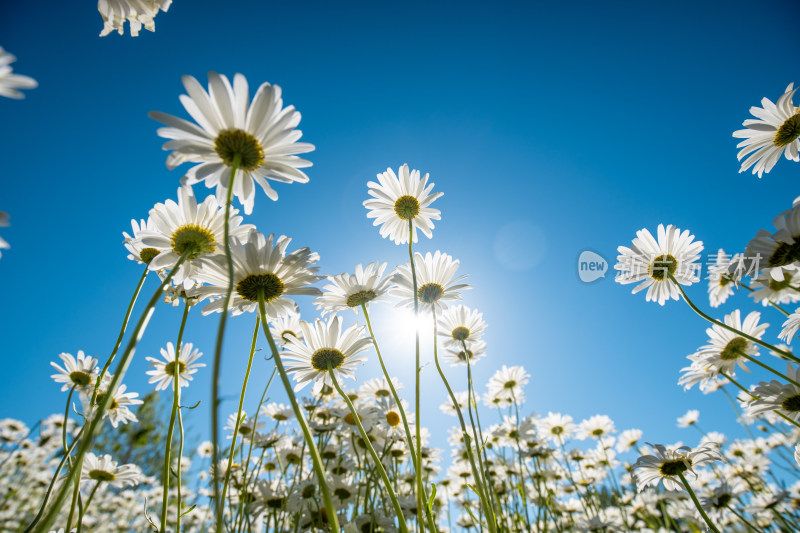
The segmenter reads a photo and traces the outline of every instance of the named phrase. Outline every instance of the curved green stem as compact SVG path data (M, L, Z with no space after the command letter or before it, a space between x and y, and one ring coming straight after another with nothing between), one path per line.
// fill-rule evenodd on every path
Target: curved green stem
M403 533L408 533L408 529L397 497L380 459L374 449L361 423L360 418L353 405L350 399L341 388L332 369L331 362L328 360L328 372L332 380L334 386L347 405L358 429L362 439L373 460L376 468L383 482L398 518L399 529Z
M215 468L219 469L219 433L218 429L219 403L219 378L224 336L230 300L233 289L233 278L234 272L229 240L230 207L236 174L241 161L241 154L235 153L231 168L231 174L228 186L225 208L224 231L224 243L228 274L228 285L224 300L224 304L221 314L215 348L212 373L211 429L213 446L212 459ZM215 511L216 518L215 529L216 533L223 533L223 520L224 500L220 498L219 485L219 476L215 475L213 480Z
M270 346L277 369L293 409L296 418L300 426L311 456L314 469L323 498L326 514L332 533L340 533L338 519L327 482L325 469L307 423L298 403L290 382L284 368L276 345L269 330L265 308L263 289L259 289L258 304L263 332Z
M179 267L188 258L189 250L180 257L171 271L165 277L149 301L130 337L127 345L102 401L97 405L91 421L85 426L81 442L75 460L77 464L81 464L84 456L91 448L97 431L103 420L104 415L113 398L113 394L124 376L135 352L135 348L143 335L147 325L154 312L155 305L163 295L164 288L168 285ZM72 469L68 475L57 495L56 499L40 524L35 531L45 533L49 531L62 507L69 491L69 483L75 479L77 469Z
M797 363L800 363L800 359L796 357L790 352L780 349L768 343L747 334L737 329L711 317L698 308L687 295L683 288L675 279L671 274L670 279L675 283L684 299L691 309L695 311L699 316L712 323L765 348Z
M256 318L252 341L247 365L245 375L242 386L234 428L228 461L225 473L224 481L221 496L221 500L225 502L231 472L231 468L234 461L234 456L239 429L242 419L243 404L247 386L255 352L259 329L260 318L257 316ZM253 431L256 431L254 426Z
M383 373L400 413L412 459L412 463L415 469L415 478L417 485L417 491L422 494L425 500L424 508L428 527L433 533L437 531L431 512L427 504L428 497L421 479L421 467L417 460L417 456L413 450L413 439L405 410L398 394L386 367L379 348L377 340L374 334L366 304L362 304L361 307L363 311L368 329Z
M177 412L180 404L180 356L182 339L187 319L190 305L186 299L175 350L175 358L173 362L173 400L165 445L165 454L162 472L162 481L163 487L160 528L160 533L166 533L168 500L169 496L170 479L171 451ZM180 530L179 526L180 518L180 499L178 499L178 524L176 524L176 531ZM178 474L178 487L180 487L180 477ZM179 455L178 466L180 470L180 457Z
M715 533L720 533L716 527L703 509L696 496L694 492L682 472L679 472L678 475L696 507L711 531Z

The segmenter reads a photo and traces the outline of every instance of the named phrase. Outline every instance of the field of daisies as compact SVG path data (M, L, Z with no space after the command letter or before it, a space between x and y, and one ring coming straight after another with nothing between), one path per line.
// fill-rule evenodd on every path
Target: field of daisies
M427 170L390 162L363 180L363 224L374 226L376 242L402 250L406 262L354 261L349 272L324 272L318 252L253 222L253 213L278 200L279 188L308 182L316 146L301 139L301 116L279 84L211 71L205 80L184 74L181 116L152 110L153 134L163 139L167 169L175 169L175 194L153 200L150 212L134 213L130 226L121 229L120 257L137 266L113 342L105 352L66 351L51 356L49 388L60 388L62 403L47 406L52 414L36 422L0 418L0 531L17 532L407 533L412 532L800 532L800 359L792 350L800 325L800 198L791 199L739 250L707 249L691 230L665 222L619 237L614 288L657 305L666 322L672 312L693 313L707 340L675 367L679 387L721 397L748 438L734 438L701 428L698 410L690 410L677 422L695 431L694 446L657 442L636 428L622 430L603 413L582 420L563 412L541 413L525 398L534 368L505 363L486 343L484 314L470 304L468 269L436 239L436 224L448 215L436 206L447 190L436 186ZM800 112L793 83L754 104L735 137L741 171L765 178L776 167L800 163ZM103 36L154 31L155 18L170 8L171 0L99 0ZM38 82L12 70L16 57L0 47L0 96L21 100ZM136 350L166 308L178 308L181 317L156 354ZM247 325L249 352L235 363L225 342L235 322ZM384 356L398 340L373 324L387 317L412 348L403 360ZM132 362L145 359L150 390L128 388ZM185 335L188 322L202 321L215 341L201 344ZM236 377L239 394L223 403L220 381L222 371ZM448 400L439 406L419 377L432 373ZM452 427L421 424L422 413L439 410L451 417ZM198 403L184 397L204 373L212 386ZM476 362L493 369L489 380L472 379ZM5 254L14 253L15 243L0 238ZM700 273L704 255L714 257L708 272ZM0 211L0 226L9 227L10 214ZM732 302L738 307L725 314L717 309ZM446 436L447 450L431 444ZM265 360L269 372L252 371ZM210 421L198 430L191 420ZM312 301L314 313L298 306Z

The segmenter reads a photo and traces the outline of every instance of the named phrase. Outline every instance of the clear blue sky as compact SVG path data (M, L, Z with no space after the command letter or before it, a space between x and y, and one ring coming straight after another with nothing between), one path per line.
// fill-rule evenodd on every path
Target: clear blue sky
M638 229L670 223L691 230L710 252L739 250L798 194L798 165L782 159L764 179L739 173L733 132L765 95L774 101L791 81L797 82L798 4L793 0L759 2L560 2L538 3L408 2L362 3L178 0L156 19L156 33L98 38L102 23L93 2L17 2L5 2L0 13L0 45L19 58L14 71L36 78L40 85L22 101L0 99L1 209L10 213L12 225L0 233L11 245L0 260L0 358L6 374L0 394L0 416L32 421L63 409L64 395L48 376L59 352L83 350L104 360L111 348L141 267L127 260L121 234L156 203L175 197L182 170L168 171L151 109L187 117L178 100L183 73L206 82L206 71L245 74L253 88L265 80L283 86L284 101L302 112L303 140L316 144L309 184L277 185L278 203L260 193L249 221L265 233L282 233L320 253L325 273L352 271L355 264L381 259L393 266L406 260L405 249L379 237L361 204L376 173L406 163L429 174L444 196L434 205L443 212L432 241L421 241L420 251L442 250L458 258L473 287L463 302L485 313L489 356L475 367L479 388L501 364L523 364L532 375L525 412L562 411L579 420L601 412L614 418L619 429L639 427L650 442L696 441L695 433L675 428L675 419L691 407L700 409L702 427L741 436L724 396L682 391L676 384L687 355L706 342L705 324L680 301L662 308L607 278L587 286L577 279L576 262L581 250L593 249L614 264L617 245L628 245ZM255 317L245 316L229 321L223 378L223 417L234 410ZM130 391L148 392L145 357L175 338L181 309L160 306L125 380ZM406 397L411 400L413 343L387 336L389 306L374 311L390 369L406 383ZM435 430L434 445L446 447L444 428L456 423L438 412L446 393L430 365L423 372L426 404L422 422ZM185 339L199 346L209 364L218 317L192 312ZM209 369L204 369L189 389L186 402L204 401L187 419L199 431L207 431ZM255 368L248 404L254 405L270 367L261 360ZM783 316L765 309L769 338L775 339ZM754 308L743 295L717 313ZM374 359L359 372L359 382L379 374ZM690 291L708 309L704 282ZM300 301L309 319L313 308L309 299Z

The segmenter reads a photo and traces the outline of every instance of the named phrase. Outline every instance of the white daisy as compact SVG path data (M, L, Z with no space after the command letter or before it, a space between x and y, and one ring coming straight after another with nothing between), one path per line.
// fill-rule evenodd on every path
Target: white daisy
M486 344L483 340L466 343L466 350L460 346L451 346L447 347L445 352L442 356L442 360L453 366L458 365L467 365L468 359L470 365L473 365L486 355Z
M646 301L657 301L661 306L669 299L679 300L680 293L676 284L670 277L674 278L680 285L689 285L699 281L698 274L701 265L695 263L699 258L704 244L700 241L693 242L695 237L687 230L682 232L670 224L666 227L659 223L656 240L647 229L639 230L631 248L618 246L619 257L615 269L619 271L615 278L618 283L625 284L642 282L633 289L633 294L647 288Z
M210 441L203 441L198 445L197 450L198 455L203 458L210 458L213 453L213 443Z
M172 0L98 0L98 9L105 25L99 36L105 36L116 30L120 35L124 35L124 25L127 20L130 25L130 35L136 37L143 26L150 31L155 31L154 19L160 10L166 12L171 4Z
M16 57L0 47L0 96L3 96L16 99L22 99L25 95L16 89L26 89L35 88L39 85L35 80L27 76L12 73L13 69L10 64L16 61Z
M721 247L715 257L715 264L709 265L708 284L708 290L711 307L715 308L724 303L730 295L734 293L735 283L729 272L731 260Z
M351 326L345 330L341 331L341 317L333 316L327 322L317 319L314 324L301 322L304 340L292 339L286 346L283 358L286 362L287 371L293 373L297 384L294 390L300 390L311 380L332 387L332 382L328 370L329 364L336 374L337 380L346 377L355 379L354 370L357 364L363 364L366 360L365 355L358 355L372 343L372 338L364 335L365 327L356 325Z
M291 312L286 315L269 321L270 331L277 345L282 347L293 337L302 339L302 332L300 326L300 315L295 312Z
M464 391L465 392L455 392L454 395L455 399L458 404L458 410L462 411L466 409L469 401L468 392ZM456 416L457 413L456 406L450 397L445 402L440 405L440 410L445 414Z
M129 422L137 422L138 420L134 413L130 410L129 406L138 405L144 402L138 399L139 394L134 392L126 392L127 385L122 384L117 387L111 399L103 416L108 418L115 429L120 423L125 424ZM96 396L94 404L90 404L92 394L91 390L81 394L81 399L84 406L84 413L87 418L91 418L94 414L96 407L104 402L107 394L107 390L113 376L108 373L104 375L103 382Z
M284 422L294 417L294 412L291 407L283 404L273 403L269 403L269 404L262 406L260 410L260 415L267 416L278 422Z
M792 101L795 91L791 82L782 96L780 96L776 104L766 98L762 98L762 107L750 107L750 113L757 119L749 119L742 122L746 129L738 130L733 133L733 137L745 139L736 146L742 148L737 157L741 161L746 155L751 154L741 165L740 173L755 165L752 172L761 178L764 172L769 173L782 154L789 160L800 161L800 109L794 106Z
M440 211L429 207L432 202L444 194L442 193L431 194L434 184L427 185L429 174L421 178L418 170L409 171L408 165L404 164L399 169L399 178L391 168L377 175L379 183L368 181L369 193L373 198L367 200L362 203L368 209L367 218L375 218L373 226L380 226L380 233L383 238L389 237L397 244L408 243L410 230L413 242L417 242L417 229L421 230L428 238L432 238L433 220L440 220ZM411 230L408 228L411 221Z
M139 231L141 245L160 251L148 264L149 270L171 269L183 253L189 252L187 259L180 266L173 279L176 284L183 284L185 289L189 289L194 284L198 266L196 259L206 254L225 256L225 248L221 246L224 239L225 211L213 196L209 196L198 205L191 188L186 186L178 188L178 204L171 200L157 204L150 212L150 229ZM243 241L255 227L251 224L241 224L243 217L237 216L238 210L231 209L229 220L229 235Z
M589 438L598 439L600 438L616 432L614 421L605 415L595 415L581 422L578 426L576 437L581 440Z
M790 344L795 337L800 327L800 307L792 313L782 325L783 328L778 338Z
M682 416L677 419L677 426L680 428L686 428L697 423L699 419L699 410L690 409Z
M297 311L297 305L286 295L320 295L319 289L309 286L320 279L315 273L319 268L310 266L319 260L319 255L306 248L296 250L287 255L285 250L292 239L283 235L277 238L272 234L266 237L256 230L251 230L244 248L236 237L232 237L230 247L234 269L233 290L229 307L233 315L255 311L258 305L258 291L263 291L266 313L269 318L280 317ZM210 284L189 290L189 294L202 300L210 298L214 300L203 308L202 313L221 312L228 286L228 268L225 256L205 256L197 275L198 281Z
M437 250L433 256L429 251L424 257L419 252L415 253L415 263L417 282L417 294L421 310L429 310L434 307L439 311L447 308L447 301L460 300L461 296L459 291L471 288L468 284L460 283L467 275L454 278L460 262ZM395 281L398 286L390 291L390 295L401 298L396 307L406 307L413 308L414 304L413 279L410 263L398 266Z
M119 466L108 454L98 456L89 451L84 457L81 475L81 480L90 480L107 483L113 487L117 488L121 488L127 485L133 486L139 483L142 479L142 473L140 468L133 464L127 464Z
M572 437L575 431L576 427L571 416L558 413L547 412L549 414L538 421L538 429L541 436L555 442L562 442Z
M145 357L154 368L145 373L151 376L148 383L156 383L156 391L161 390L171 387L175 374L175 349L172 343L168 341L166 349L161 348L160 352L164 360L151 357ZM202 354L198 349L194 348L192 343L182 343L178 360L178 372L180 387L188 387L194 373L200 368L206 366L204 363L194 363Z
M618 436L616 447L617 451L620 453L627 451L638 444L643 434L642 430L636 429L630 429L622 431Z
M519 403L524 393L524 386L528 383L530 376L522 366L513 366L509 367L504 364L490 379L488 383L488 389L490 394L500 397L514 399Z
M777 280L767 273L763 273L753 279L750 286L754 290L749 294L756 302L760 302L765 308L772 303L779 304L795 303L800 301L800 294L796 286L800 277L796 272L783 271L783 280Z
M172 169L185 162L201 163L188 170L184 179L188 185L204 181L209 188L216 187L217 198L222 206L226 201L231 169L238 160L238 169L233 191L243 206L246 214L252 214L255 195L254 182L260 186L271 200L277 200L277 194L268 184L267 179L288 183L309 181L307 175L298 169L311 166L311 162L300 158L293 154L314 151L314 145L297 142L303 133L296 129L301 117L292 105L283 109L280 87L266 83L261 85L250 103L248 85L244 75L235 74L232 87L227 77L210 71L208 93L192 76L184 76L182 80L188 94L180 97L182 104L197 124L155 110L148 115L167 126L157 130L160 136L171 140L163 145L164 150L172 150L167 160L167 167Z
M237 417L238 413L231 413L228 417L227 422L223 429L231 433L227 437L228 439L232 439L234 430L237 430L238 434L244 439L251 439L258 431L264 427L265 423L263 419L259 419L256 424L256 417L248 417L245 411L242 410L237 429Z
M697 466L715 461L722 461L723 459L715 443L700 444L695 450L685 446L677 448L668 448L660 444L656 445L649 444L656 455L641 455L633 466L633 476L636 482L637 488L640 493L647 485L656 485L663 480L665 490L685 490L683 483L679 480L679 475L688 472L697 473L692 469Z
M358 313L358 308L372 301L388 300L386 295L393 284L391 276L381 279L388 263L375 262L368 264L365 269L360 263L355 268L355 274L351 275L345 273L327 278L330 283L322 288L323 294L315 302L315 306L320 309L323 315L351 309Z
M800 260L800 204L795 204L792 208L779 214L773 221L776 231L772 233L763 229L759 230L756 235L747 245L745 251L745 258L752 276L760 270L767 274L777 281L783 281L786 274L796 274Z
M59 372L50 376L58 383L63 383L62 391L68 390L73 386L80 391L87 391L92 389L95 381L99 372L97 365L97 358L86 356L82 350L78 350L77 359L68 353L60 353L59 358L65 363L63 368L54 362L50 363L52 367Z
M753 342L729 330L715 324L711 328L707 328L706 333L708 334L710 343L701 347L697 354L699 359L703 364L712 366L720 372L731 374L735 371L737 362L743 370L748 371L744 363L748 360L745 356L757 356L759 346ZM749 313L742 322L739 310L737 309L724 317L724 323L739 331L757 339L761 338L769 325L768 323L758 324L760 313L756 311Z
M447 344L454 344L460 347L462 342L480 340L486 328L486 323L483 321L482 314L462 305L447 308L438 318L438 334L446 339Z
M363 396L375 399L380 401L388 398L392 395L391 388L385 377L378 378L373 378L364 382L359 389L359 394ZM391 379L395 390L398 391L403 389L403 385L394 375Z
M784 383L773 380L769 382L761 382L751 391L754 396L747 404L747 414L755 418L768 414L774 411L782 414L796 421L800 421L800 387L790 383ZM787 376L796 382L800 382L800 367L794 368L791 363L787 363Z
M157 232L156 228L149 217L147 220L142 219L139 223L134 219L131 220L132 232L132 236L126 232L122 232L124 239L124 246L130 252L127 258L142 264L149 264L154 257L160 253L160 250L145 246L141 240L142 232Z

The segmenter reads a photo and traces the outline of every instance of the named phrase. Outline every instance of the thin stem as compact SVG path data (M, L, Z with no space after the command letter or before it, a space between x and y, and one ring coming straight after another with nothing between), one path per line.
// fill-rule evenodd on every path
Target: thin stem
M348 407L366 447L370 454L391 500L398 518L399 529L403 533L408 533L407 527L402 510L394 490L380 459L374 449L361 423L360 418L354 407L352 402L341 388L333 371L330 360L327 362L328 372L337 391L344 400Z
M242 418L242 412L244 399L255 352L259 329L260 317L256 318L252 341L244 379L243 381L233 433L228 462L225 473L224 482L221 497L221 501L225 502L231 472L231 468L234 461L234 456L238 434ZM252 430L255 431L255 426Z
M741 514L735 510L730 504L727 508L745 524L749 528L756 532L760 532L761 530L757 528Z
M259 289L258 298L258 306L264 334L269 343L278 372L287 394L309 450L320 489L322 493L328 521L332 533L340 533L337 515L326 479L326 472L307 423L298 403L290 382L284 368L276 345L269 330L265 308L263 289Z
M420 353L419 316L419 306L418 287L413 248L413 219L408 219L409 235L409 246L408 250L412 275L412 281L414 302L415 346L415 435L415 444L409 443L412 455L415 455L415 464L420 466L416 469L416 496L418 509L422 504L422 483L421 430L420 389Z
M233 289L233 278L234 272L229 240L230 207L236 174L241 161L241 154L236 153L232 163L225 207L224 232L224 243L228 274L228 285L224 300L224 304L221 314L215 348L212 375L211 428L213 449L212 454L212 460L215 468L219 468L219 434L218 430L219 404L219 378L224 336L230 300ZM223 520L224 500L219 497L219 476L215 475L213 480L216 518L215 529L216 533L223 533Z
M165 277L149 301L130 337L116 371L112 377L103 400L96 406L96 410L90 423L84 427L84 433L76 457L76 463L81 463L84 456L91 448L96 432L103 421L104 415L113 398L113 394L125 374L139 342L153 313L156 304L162 296L165 287L169 284L178 268L187 258L191 251L186 251L177 261L173 268ZM37 533L49 531L62 507L69 491L69 482L74 480L77 469L72 469L65 480L53 504L36 530Z
M163 483L163 487L160 528L161 533L166 532L170 479L171 452L176 416L180 403L180 362L181 344L189 310L189 302L186 300L179 330L173 365L173 400L165 445L165 453L164 462L162 470ZM180 500L178 500L178 516L180 516ZM176 531L179 531L179 525L176 525ZM179 456L178 467L180 469L180 458ZM178 485L180 485L180 478L178 478Z
M425 498L424 507L428 528L433 532L437 531L431 512L427 505L428 495L422 482L421 473L421 467L417 460L417 456L413 450L413 441L410 428L408 423L406 413L399 396L392 382L392 379L386 367L379 348L377 340L374 334L366 304L362 304L361 307L363 311L368 329L382 370L396 404L398 406L403 424L412 458L412 463L415 469L415 476L417 487L417 491Z
M85 514L88 509L91 502L102 481L97 481L97 482L91 491L85 505L81 510L78 520L77 527L77 533L81 533L82 529L82 521Z
M678 472L678 476L679 476L683 484L686 489L699 512L711 531L715 533L720 533L716 527L703 509L690 485L689 484L682 472Z
M715 319L706 314L695 305L687 295L683 288L675 279L671 274L670 279L675 283L687 304L700 316L710 322L736 334L744 338L797 363L800 363L800 359L796 357L790 352L785 351L736 329L721 321Z

